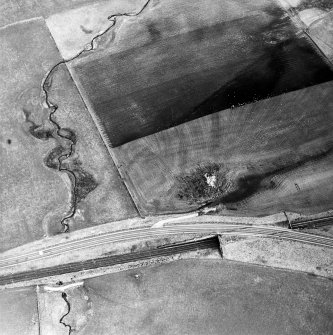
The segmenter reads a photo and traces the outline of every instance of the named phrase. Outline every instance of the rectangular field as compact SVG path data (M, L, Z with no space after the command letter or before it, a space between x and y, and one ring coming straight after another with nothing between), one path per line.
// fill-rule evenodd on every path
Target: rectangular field
M110 44L74 62L71 67L83 95L97 117L111 144L114 147L200 117L230 108L328 81L333 79L333 72L330 66L306 36L297 29L286 13L275 1L247 2L228 1L221 6L220 0L206 2L214 9L215 13L210 13L210 20L202 21L192 17L201 15L202 8L186 1L181 7L175 1L169 3L161 2L146 10L137 17L122 21ZM129 37L124 37L121 31L125 31ZM142 43L130 41L138 39Z

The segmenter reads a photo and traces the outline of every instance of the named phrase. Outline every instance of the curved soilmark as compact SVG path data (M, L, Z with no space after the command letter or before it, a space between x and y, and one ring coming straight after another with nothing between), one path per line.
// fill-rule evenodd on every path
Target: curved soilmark
M28 130L31 135L36 138L42 140L48 140L48 139L53 137L53 133L52 129L48 129L43 126L43 124L36 124L31 118L31 116L32 112L25 108L22 109L22 110L25 117L25 122L30 125L29 126Z
M85 28L83 25L80 25L80 29L86 34L90 34L94 31L93 30Z
M56 168L60 171L66 172L69 176L72 182L72 196L70 209L66 216L62 218L61 223L64 228L64 232L69 232L69 225L66 221L74 216L76 211L77 203L83 198L92 190L97 187L97 182L92 183L93 177L89 174L81 169L75 169L75 170L63 166L62 162L72 156L73 154L76 142L76 136L74 132L67 128L62 128L53 117L58 108L58 105L50 101L49 95L52 85L52 79L53 75L60 65L65 64L78 58L83 54L94 50L95 46L94 45L95 40L108 32L116 25L118 17L134 17L140 15L148 6L151 0L147 0L138 12L132 13L122 13L110 15L107 19L112 23L103 31L94 36L90 42L84 48L71 58L62 60L55 64L49 71L42 82L42 88L45 98L45 103L50 111L48 119L54 126L58 136L70 142L70 149L66 150L61 146L54 148L46 159L45 163L52 168ZM36 137L35 125L33 124L31 128L34 135ZM81 186L80 193L78 190L78 186ZM27 120L29 115L25 113ZM81 178L77 179L79 175Z
M235 182L236 184L236 189L232 192L222 197L218 200L221 203L236 203L244 200L248 198L263 189L268 188L275 188L278 186L273 182L270 186L270 183L268 186L263 184L264 179L273 177L279 174L287 173L303 166L308 163L317 161L323 159L329 155L333 152L333 147L331 143L329 143L328 147L323 149L318 153L308 153L301 157L295 161L265 172L260 174L258 173L253 173L243 176ZM214 204L218 204L215 201Z
M46 157L44 159L44 163L47 167L52 169L59 170L60 167L59 158L66 150L66 148L60 145L50 151Z

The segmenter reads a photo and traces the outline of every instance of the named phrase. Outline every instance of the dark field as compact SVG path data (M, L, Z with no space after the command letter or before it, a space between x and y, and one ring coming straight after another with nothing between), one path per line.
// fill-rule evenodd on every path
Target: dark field
M235 18L233 10L229 8L221 21L194 27L185 25L178 30L182 33L166 35L158 29L157 20L168 21L169 17L149 16L146 23L149 29L149 38L144 45L117 53L113 52L110 45L110 52L104 52L92 59L82 60L73 67L83 92L100 121L113 147L117 146L191 120L226 109L328 81L333 79L333 71L305 35L299 33L285 13L273 2L265 2L260 9L255 4L252 11L248 8L241 17ZM182 16L191 15L184 6ZM140 19L142 25L147 11ZM135 25L135 21L130 22Z

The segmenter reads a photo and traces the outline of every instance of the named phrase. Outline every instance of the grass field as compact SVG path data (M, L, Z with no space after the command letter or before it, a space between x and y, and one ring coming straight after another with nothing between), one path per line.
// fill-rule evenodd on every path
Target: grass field
M0 219L0 250L5 250L41 238L46 234L61 230L60 219L67 209L70 190L66 176L62 176L44 166L43 159L54 147L56 143L54 139L48 139L48 132L38 133L38 126L49 116L42 105L40 86L45 74L53 64L59 61L60 56L43 20L37 19L27 22L19 23L0 30L0 37L2 48L1 56L0 87L0 111L1 115L0 134L0 178L1 182L0 191L1 214ZM28 122L27 114L31 120L32 115L38 111L41 117ZM46 223L50 219L51 227Z
M5 25L14 23L23 20L25 20L37 17L46 17L52 14L63 11L78 7L88 3L97 2L90 0L10 0L6 1L0 1L0 27Z
M282 6L288 11L290 16L299 27L306 30L306 32L326 58L333 64L333 2L330 0L279 0Z
M333 190L332 186L333 176L332 166L333 162L333 103L332 99L333 89L333 81L240 107L219 112L140 139L113 149L118 165L126 176L126 180L142 211L151 214L190 210L196 208L199 204L190 204L178 198L179 188L177 177L184 175L189 175L198 164L215 163L224 165L226 177L229 181L229 186L224 195L217 200L216 204L222 203L228 209L232 209L234 214L244 211L260 215L286 210L307 213L327 210L332 208Z
M24 288L13 290L0 291L0 331L2 335L15 335L19 334L26 335L39 335L39 322L37 306L37 296L35 287L31 287L27 288Z
M80 0L87 3L76 8L60 11L46 18L46 22L61 54L64 59L69 59L78 54L82 49L86 45L98 34L102 31L106 30L111 24L110 20L108 20L108 16L114 13L134 12L139 8L144 5L145 1L141 0ZM111 34L112 36L114 31L113 29Z
M50 111L43 105L44 99L40 88L45 75L61 58L43 19L37 18L0 29L0 39L3 46L0 58L2 69L0 73L0 112L2 121L0 127L0 201L1 205L0 226L0 252L41 238L59 233L63 230L61 219L69 212L73 181L69 179L67 173L58 171L58 155L67 143L55 135L54 126L48 119ZM72 230L94 225L135 216L137 211L91 118L66 67L62 66L53 75L49 98L59 106L54 119L62 126L62 131L71 135L75 140L72 159L66 162L75 173L77 184L76 192L79 201L75 218L70 223Z
M82 94L99 120L112 146L116 147L123 144L185 122L222 110L306 87L333 79L333 71L306 36L300 33L284 11L273 1L264 1L251 6L247 1L238 3L238 7L227 1L226 6L217 6L218 1L208 1L216 10L208 22L196 20L192 23L191 19L194 14L201 15L195 5L186 3L179 7L173 5L163 12L168 3L152 1L152 5L138 17L122 21L111 42L105 47L79 59L70 65ZM141 45L121 46L129 40L116 37L123 29L134 39L129 26L140 31L145 27ZM177 26L177 30L168 26Z
M218 260L184 260L168 264L131 270L85 280L85 288L93 306L93 318L82 331L82 335L98 334L103 335L114 333L121 335L148 335L152 334L175 335L187 334L196 335L237 335L241 334L272 335L291 334L296 335L329 334L333 327L331 316L333 311L332 296L333 282L305 274Z

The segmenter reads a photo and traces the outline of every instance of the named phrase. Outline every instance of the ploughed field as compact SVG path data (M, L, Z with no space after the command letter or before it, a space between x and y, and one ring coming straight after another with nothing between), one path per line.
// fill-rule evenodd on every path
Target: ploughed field
M181 5L176 5L172 2L153 3L138 17L122 22L116 36L108 48L79 59L72 67L83 93L106 134L111 146L115 147L134 140L200 117L245 104L328 81L333 79L333 71L326 60L308 37L297 28L284 10L274 1L261 1L255 4L247 1L225 1L222 6L218 0L205 2L207 8L211 9L207 20L199 20L204 5L196 7L197 1L185 2ZM123 30L127 32L127 39L120 34ZM138 39L136 43L127 40ZM173 10L167 9L169 5Z
M285 210L309 213L324 211L331 208L333 196L332 184L333 178L333 137L333 86L330 82L324 84L278 96L234 109L225 110L134 141L114 149L120 168L126 176L136 200L144 213L164 213L177 211L192 210L210 200L214 205L222 204L226 210L233 210L234 216L239 212L249 212L255 214L267 214ZM214 193L214 188L206 183L207 193L196 199L187 199L182 189L184 176L193 177L190 181L199 185L206 173L216 177L215 190L220 191Z
M222 7L218 0L176 2L172 1L151 1L140 15L120 20L113 33L104 37L95 51L71 62L69 67L81 93L139 210L142 215L191 211L208 204L216 206L225 213L262 215L283 211L294 211L306 214L330 210L332 206L333 155L332 150L333 78L332 65L322 51L300 27L296 21L277 1L225 1Z

